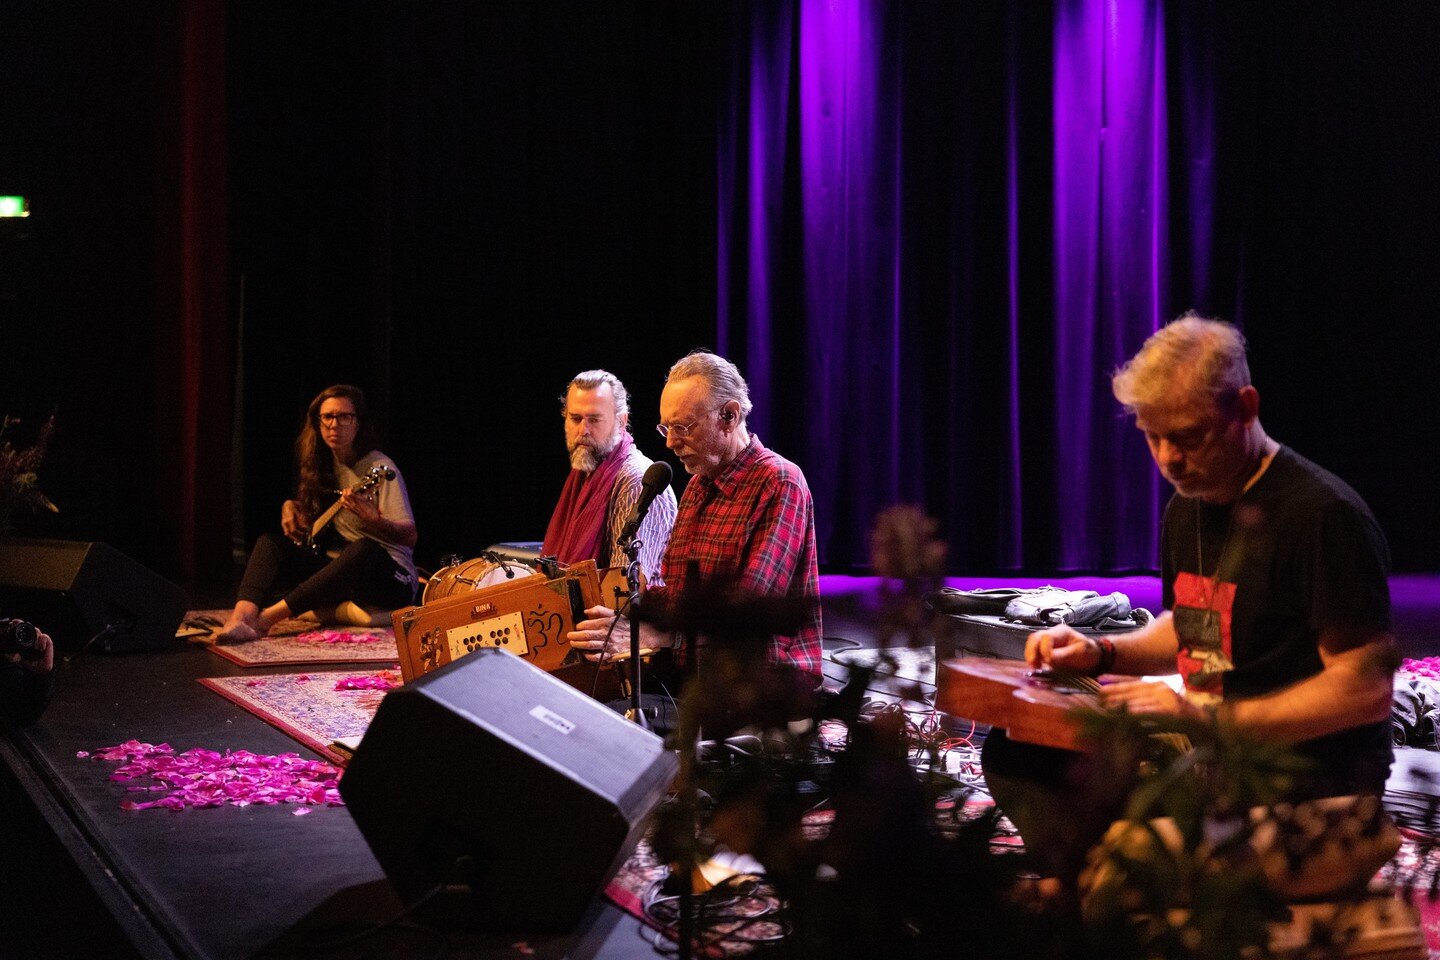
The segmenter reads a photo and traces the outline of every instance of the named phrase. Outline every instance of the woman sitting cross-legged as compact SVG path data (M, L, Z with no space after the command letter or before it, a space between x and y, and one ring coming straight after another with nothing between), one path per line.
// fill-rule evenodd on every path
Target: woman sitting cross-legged
M215 640L241 641L263 637L276 622L311 610L325 622L339 618L353 621L353 606L391 610L413 603L417 580L412 553L417 531L403 479L391 460L374 447L374 430L361 389L347 385L334 385L321 392L308 406L305 422L295 444L300 479L296 497L283 503L280 534L266 533L258 539L248 561L234 608ZM307 543L313 524L338 502L332 520L312 545Z

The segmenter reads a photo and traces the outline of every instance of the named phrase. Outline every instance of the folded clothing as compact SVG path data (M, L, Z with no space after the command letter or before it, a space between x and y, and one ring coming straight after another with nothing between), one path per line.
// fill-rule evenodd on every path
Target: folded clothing
M998 616L1003 615L1008 604L1029 591L1019 588L985 588L973 590L961 590L953 588L943 588L924 597L928 605L937 612L948 615L960 615L965 614Z
M1067 590L1050 586L1035 588L990 588L967 591L946 588L929 594L926 599L933 610L949 615L981 615L998 616L1013 622L1043 627L1064 624L1074 627L1102 631L1132 630L1151 621L1153 616L1143 608L1132 608L1126 594L1116 592L1103 596L1092 590Z

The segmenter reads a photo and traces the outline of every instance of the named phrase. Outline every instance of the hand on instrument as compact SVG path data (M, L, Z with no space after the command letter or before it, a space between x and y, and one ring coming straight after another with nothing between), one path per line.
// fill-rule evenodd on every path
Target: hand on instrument
M302 541L307 531L309 524L302 511L299 502L294 500L286 500L282 506L282 517L281 521L282 531L286 537L297 543Z
M588 618L575 624L575 630L566 634L571 646L586 652L587 659L597 662L605 662L628 657L630 652L630 623L626 617L617 615L611 608L598 604L585 610ZM642 654L666 645L663 637L647 625L641 624L641 640Z
M616 615L614 610L601 604L585 609L587 619L577 622L574 630L568 633L567 637L572 647L586 652L587 659L598 662L614 659L620 652L628 653L630 641L628 619Z
M1101 703L1108 708L1125 710L1134 715L1162 715L1191 716L1197 719L1203 718L1203 711L1191 704L1165 683L1149 681L1125 681L1104 686L1101 691Z
M1025 658L1028 664L1035 668L1047 667L1084 674L1090 673L1100 665L1101 653L1098 644L1067 625L1059 625L1044 630L1031 633L1026 641Z
M357 492L346 489L341 495L341 501L343 508L355 514L363 527L372 527L380 518L380 511L374 500L374 494L370 491Z

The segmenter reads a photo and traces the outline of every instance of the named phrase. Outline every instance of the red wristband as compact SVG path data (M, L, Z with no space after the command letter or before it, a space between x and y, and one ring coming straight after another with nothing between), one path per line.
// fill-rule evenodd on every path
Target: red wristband
M1097 676L1110 672L1114 665L1116 657L1116 649L1113 640L1107 637L1100 636L1092 638L1100 649L1100 658L1093 672Z

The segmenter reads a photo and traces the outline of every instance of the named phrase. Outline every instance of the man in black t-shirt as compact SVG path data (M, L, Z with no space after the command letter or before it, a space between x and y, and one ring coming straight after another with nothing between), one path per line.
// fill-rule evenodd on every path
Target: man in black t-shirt
M1062 626L1030 635L1025 652L1030 663L1086 672L1149 675L1179 672L1185 679L1184 697L1160 683L1118 683L1105 687L1104 702L1140 714L1213 714L1254 736L1286 742L1322 763L1313 777L1297 785L1297 797L1381 792L1392 756L1388 731L1393 663L1385 540L1371 511L1347 484L1267 436L1259 421L1259 394L1251 383L1242 336L1231 325L1187 314L1159 331L1112 378L1114 395L1134 416L1160 472L1177 490L1165 512L1161 538L1165 613L1137 632L1096 640Z
M1309 775L1296 781L1290 800L1382 792L1392 757L1388 728L1394 658L1387 579L1388 549L1373 515L1355 492L1337 478L1267 436L1259 421L1259 394L1251 383L1242 335L1229 325L1188 314L1155 333L1111 381L1115 396L1134 417L1162 474L1176 490L1165 512L1161 538L1165 612L1139 631L1089 638L1064 625L1037 632L1026 640L1028 663L1090 674L1156 675L1180 672L1186 683L1183 697L1164 683L1137 681L1106 684L1102 702L1138 714L1212 715L1256 737L1287 743L1318 762ZM1087 849L1120 813L1130 784L1101 782L1078 754L1013 741L993 730L984 743L982 765L992 795L1057 877L1075 877ZM1095 802L1082 809L1072 802L1078 787Z

